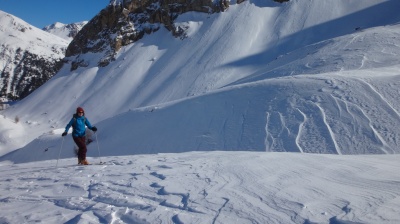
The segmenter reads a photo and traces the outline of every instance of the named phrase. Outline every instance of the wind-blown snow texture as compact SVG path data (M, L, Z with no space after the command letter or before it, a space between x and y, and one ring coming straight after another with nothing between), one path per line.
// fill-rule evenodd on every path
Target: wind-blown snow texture
M400 223L399 155L376 155L400 153L400 107L398 103L400 79L400 26L399 1L370 0L358 1L331 0L321 1L293 1L282 4L265 1L250 1L231 5L228 11L218 14L185 13L174 22L187 27L187 39L176 39L164 28L120 50L115 61L105 68L97 67L98 55L92 53L79 56L90 62L88 66L71 72L67 64L56 76L24 100L2 112L0 119L0 149L3 154L13 151L1 158L2 162L1 192L9 192L0 198L3 222L19 222L74 223L83 222L118 223L353 223ZM82 167L70 166L76 163L73 152L73 140L60 137L77 106L83 106L90 122L99 128L97 141L89 145L89 162L106 161L106 165ZM300 153L265 153L265 151L296 152ZM338 155L300 154L303 152ZM13 122L15 115L20 119L18 123ZM58 168L54 169L59 154ZM347 155L343 154L374 154L370 155ZM193 152L189 151L219 151L215 152ZM15 163L42 161L24 164Z
M400 222L400 193L399 188L400 172L390 172L400 169L399 155L363 156L345 156L281 153L239 152L192 152L180 154L166 154L103 158L104 165L78 166L72 165L77 161L69 159L62 160L55 169L56 160L51 161L0 166L2 195L0 199L1 213L0 223L29 223L33 222L50 223L396 223ZM100 159L92 159L94 163Z

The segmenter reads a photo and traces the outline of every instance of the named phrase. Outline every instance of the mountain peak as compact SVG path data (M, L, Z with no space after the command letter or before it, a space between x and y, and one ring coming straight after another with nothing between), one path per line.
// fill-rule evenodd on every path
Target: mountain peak
M81 21L83 22L79 22L70 24L65 24L58 22L55 23L47 26L42 29L45 31L51 33L64 39L70 42L77 34L87 23L87 21Z
M20 99L26 96L53 76L60 68L60 62L64 55L65 50L68 44L68 41L41 30L10 14L0 11L0 38L2 41L0 48L0 97L8 99Z

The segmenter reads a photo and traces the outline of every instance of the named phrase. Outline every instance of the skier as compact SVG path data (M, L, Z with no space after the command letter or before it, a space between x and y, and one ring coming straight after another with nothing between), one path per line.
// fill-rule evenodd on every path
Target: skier
M86 159L86 153L87 153L85 132L86 130L86 126L91 130L95 132L98 131L96 127L91 125L88 119L84 116L85 114L83 108L79 107L76 110L76 114L73 115L73 117L67 125L63 134L62 132L62 137L66 136L70 127L72 126L73 128L72 136L74 141L78 147L79 148L78 153L78 164L81 165L89 165L88 161Z

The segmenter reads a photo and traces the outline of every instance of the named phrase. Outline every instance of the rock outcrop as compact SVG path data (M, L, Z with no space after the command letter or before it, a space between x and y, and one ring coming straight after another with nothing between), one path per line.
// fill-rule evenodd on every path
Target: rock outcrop
M114 58L116 53L121 47L132 43L142 38L145 34L149 34L158 30L163 26L172 33L173 36L184 38L184 28L175 26L174 21L180 14L191 11L206 13L213 13L225 11L229 6L229 1L225 0L220 0L216 1L206 0L191 1L183 0L169 0L165 1L153 0L129 0L121 1L113 1L108 7L104 9L97 15L81 30L70 44L66 52L66 57L72 57L71 70L89 65L86 61L78 56L90 52L102 52L103 56L98 63L99 66L107 66Z
M47 59L20 48L18 48L12 57L5 55L6 51L1 53L0 57L4 57L8 58L9 63L5 66L1 72L1 82L0 96L9 100L18 100L24 98L51 78L62 67L62 63L61 59Z
M18 100L25 97L47 81L58 72L62 65L62 60L64 56L68 41L41 30L10 14L0 11L0 99L6 101Z

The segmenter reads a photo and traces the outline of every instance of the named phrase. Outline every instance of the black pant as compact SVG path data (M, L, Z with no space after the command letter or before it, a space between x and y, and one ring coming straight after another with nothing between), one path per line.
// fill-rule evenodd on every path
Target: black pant
M78 152L78 159L81 160L85 160L86 158L86 154L87 152L85 136L81 137L73 137L74 142L75 142L79 149Z

